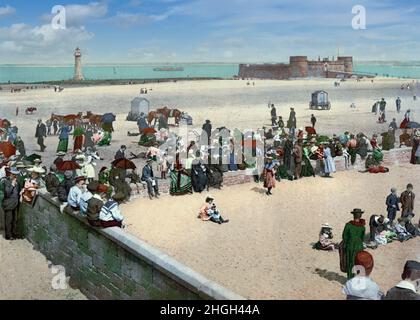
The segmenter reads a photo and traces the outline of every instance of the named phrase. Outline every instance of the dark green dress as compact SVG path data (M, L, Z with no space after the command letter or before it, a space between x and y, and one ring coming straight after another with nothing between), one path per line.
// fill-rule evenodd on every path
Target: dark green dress
M310 156L308 148L303 148L303 164L301 174L304 177L310 177L315 175L315 172L313 167L310 161Z
M359 222L351 221L346 224L342 234L342 238L344 242L344 247L347 265L347 276L349 280L354 277L352 270L354 266L355 257L357 253L363 250L363 244L365 233L365 221L361 218Z

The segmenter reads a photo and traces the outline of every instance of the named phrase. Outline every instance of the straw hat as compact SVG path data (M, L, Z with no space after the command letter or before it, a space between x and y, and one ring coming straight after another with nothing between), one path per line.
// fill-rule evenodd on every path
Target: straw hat
M59 156L65 156L66 154L66 152L60 151L59 152L58 151L56 155Z
M331 229L331 230L334 228L327 223L323 223L325 224L322 224L322 228L324 228Z
M17 169L21 169L26 168L26 165L22 162L17 162L15 166Z
M45 170L43 168L36 166L33 167L28 169L27 171L36 173L40 174L44 174L45 172Z

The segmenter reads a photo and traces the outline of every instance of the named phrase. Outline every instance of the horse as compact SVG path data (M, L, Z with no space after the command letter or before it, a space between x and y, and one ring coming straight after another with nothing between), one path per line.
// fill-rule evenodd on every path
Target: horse
M99 128L101 126L102 118L103 115L95 114L94 114L90 111L88 111L86 115L86 116L83 117L83 119L87 119L88 120L90 125L91 125L95 128Z
M67 125L74 126L77 121L77 120L82 121L82 112L77 113L79 114L71 114L63 116L64 115L59 115L52 113L50 118L52 122L55 120L66 123Z
M153 120L155 120L156 121L162 113L167 119L171 118L175 118L175 125L179 125L179 123L181 116L182 112L180 110L176 109L169 109L169 108L165 106L165 107L149 112L148 117L148 121L150 125Z
M26 107L25 114L27 115L31 115L38 110L37 109L36 107L28 107L27 109Z

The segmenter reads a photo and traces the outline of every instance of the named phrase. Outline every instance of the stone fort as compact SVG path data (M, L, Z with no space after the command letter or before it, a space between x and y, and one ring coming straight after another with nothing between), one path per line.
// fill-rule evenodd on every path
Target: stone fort
M240 64L238 78L245 78L274 79L306 78L310 77L321 78L349 77L353 75L353 57L349 56L340 56L335 59L330 60L329 58L314 60L308 60L307 56L291 56L290 59L289 64L282 63L276 64Z

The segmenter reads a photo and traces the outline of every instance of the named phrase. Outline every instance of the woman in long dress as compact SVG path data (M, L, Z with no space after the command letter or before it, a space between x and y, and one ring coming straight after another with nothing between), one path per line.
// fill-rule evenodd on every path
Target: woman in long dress
M275 187L276 182L275 175L275 165L272 157L267 157L267 162L264 167L264 173L263 171L264 181L264 188L266 188L269 190L265 193L268 195L272 195L271 191L273 187L274 189Z
M310 154L309 147L305 147L304 149L303 147L303 164L301 172L301 176L305 177L309 177L311 176L315 177L315 171L310 161Z
M179 160L179 153L177 153L176 158L174 165L174 170L171 170L170 175L171 184L170 185L170 194L173 195L182 195L190 193L192 193L192 187L191 178L185 171L182 165Z
M76 153L77 150L82 150L83 148L85 136L84 135L85 133L82 127L78 126L80 127L76 127L73 134L74 144L73 152Z
M406 129L408 125L410 122L410 115L411 111L412 110L408 109L405 114L404 117L403 121L401 122L400 127L402 129Z
M59 130L59 141L57 149L57 153L60 152L62 152L67 153L68 149L69 135L70 129L67 125L63 125Z
M365 220L360 218L364 212L360 209L355 209L350 213L353 214L353 220L347 223L344 228L342 236L343 242L342 241L343 249L342 255L345 261L345 267L347 274L348 280L354 277L353 269L355 262L355 258L358 252L363 251L363 243L365 235Z
M331 151L328 145L325 145L323 151L324 149L324 156L323 154L324 160L324 171L325 177L330 177L330 174L336 172L336 169L334 160L331 155Z

